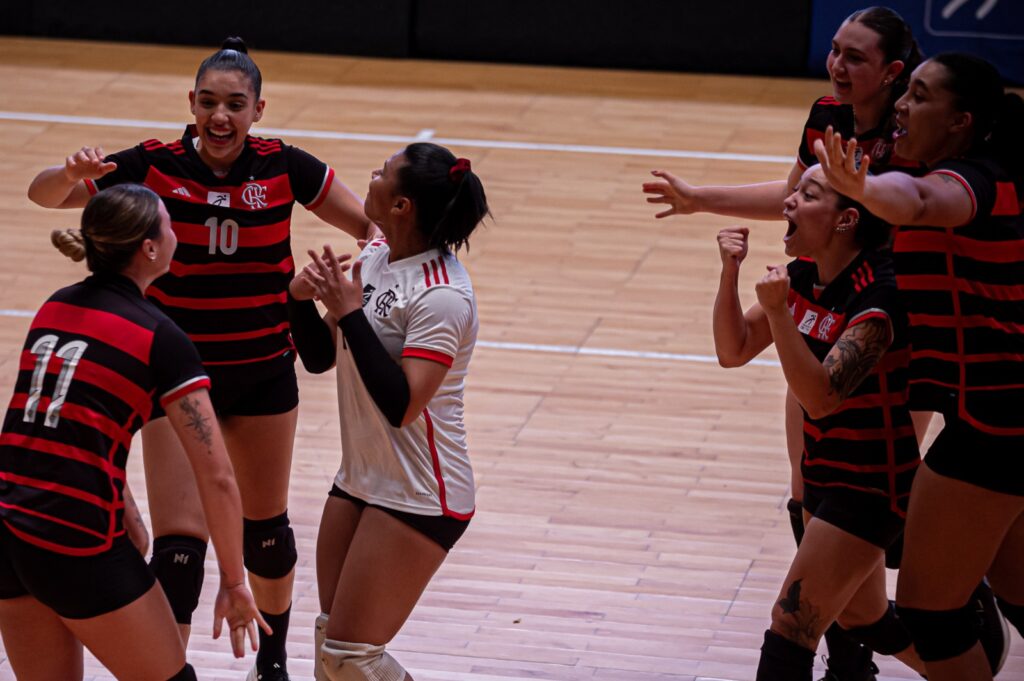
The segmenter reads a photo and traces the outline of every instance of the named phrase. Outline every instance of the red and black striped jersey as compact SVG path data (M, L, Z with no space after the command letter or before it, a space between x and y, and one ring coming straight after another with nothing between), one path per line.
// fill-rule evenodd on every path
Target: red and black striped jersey
M893 170L899 170L915 176L923 174L925 170L923 164L898 156L894 151L894 141L892 137L894 122L890 116L877 127L858 136L855 135L854 111L852 106L841 103L830 96L820 98L813 104L804 128L798 152L798 160L803 169L819 163L814 152L814 142L819 139L823 139L826 129L831 125L834 131L840 133L844 141L857 137L857 162L864 154L870 158L870 173L879 174Z
M36 313L21 355L17 381L0 436L0 518L17 537L42 548L69 555L93 555L109 549L115 537L123 533L125 466L133 434L148 420L157 402L164 406L195 390L210 387L196 350L182 331L163 313L143 297L135 283L121 276L95 276L56 292Z
M254 371L266 370L269 376L293 361L286 309L286 290L294 271L290 242L291 211L296 200L312 211L325 199L333 180L333 170L306 152L277 140L247 136L243 151L225 177L217 177L201 159L194 145L195 126L189 126L180 140L167 144L153 139L105 158L118 164L116 170L94 182L86 182L92 192L123 182L141 182L160 195L167 207L179 243L169 273L154 282L146 294L188 334L196 346L205 365L213 369L237 367L251 377Z
M859 386L827 416L815 420L804 413L804 446L802 469L805 484L820 487L842 487L887 497L894 512L905 513L912 479L920 460L915 434L908 407L907 386L909 359L907 318L899 299L892 259L882 252L866 250L862 252L825 288L818 285L816 263L799 258L788 265L791 283L788 301L790 311L806 343L816 357L823 361L845 330L869 319L883 317L891 323L894 339L888 350Z
M941 163L929 174L940 174L964 186L975 209L969 223L955 228L899 226L893 246L900 290L910 315L912 352L911 398L914 409L934 410L964 420L976 429L995 435L1024 435L1024 233L1021 199L1013 182L994 162L977 159L957 159Z

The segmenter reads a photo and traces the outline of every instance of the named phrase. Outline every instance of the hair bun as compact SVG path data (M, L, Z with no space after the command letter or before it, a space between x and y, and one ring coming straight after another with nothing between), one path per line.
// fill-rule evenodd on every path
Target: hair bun
M68 229L64 230L56 229L51 232L51 242L62 254L76 262L82 261L86 255L84 237L79 229Z
M234 50L246 54L249 52L246 44L242 38L236 36L225 38L221 46L221 49L226 50Z

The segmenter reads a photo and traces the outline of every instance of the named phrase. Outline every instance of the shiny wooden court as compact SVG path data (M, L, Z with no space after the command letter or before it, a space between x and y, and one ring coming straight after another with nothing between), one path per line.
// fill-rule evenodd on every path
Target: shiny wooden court
M362 194L371 170L413 138L434 138L470 159L485 184L495 217L464 256L477 290L482 327L467 391L468 428L479 489L477 516L390 649L419 681L673 681L752 680L770 609L794 549L785 511L788 477L782 429L783 376L769 353L762 364L728 371L714 364L710 319L718 272L716 229L733 221L703 215L656 221L639 188L651 169L667 168L696 183L743 183L784 177L793 157L808 107L829 85L813 81L283 55L257 52L268 108L256 134L279 136L329 162L348 185ZM210 50L0 38L0 378L6 402L31 314L51 291L84 275L49 246L49 229L76 224L79 215L39 209L24 196L33 174L87 143L113 152L148 138L174 139L189 119L186 96L198 63ZM300 552L289 646L292 679L311 678L312 626L317 607L313 555L317 521L340 456L334 377L300 374L302 400L290 505ZM225 642L210 640L207 632L216 571L212 563L188 654L202 679L242 680L253 658L234 661ZM754 281L766 264L783 261L780 224L755 224L743 287L752 302ZM293 236L296 255L325 242L351 247L349 240L298 208ZM1024 646L1016 635L1003 679L1024 681ZM882 680L915 678L901 664L881 658ZM140 456L132 456L132 487L145 507ZM86 678L111 678L90 659ZM14 677L0 656L0 680Z

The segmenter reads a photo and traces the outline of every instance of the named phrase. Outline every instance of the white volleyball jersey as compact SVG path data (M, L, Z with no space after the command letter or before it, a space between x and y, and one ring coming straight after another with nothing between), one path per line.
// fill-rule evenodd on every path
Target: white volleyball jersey
M388 353L396 362L405 357L427 358L450 367L444 381L419 418L403 428L392 428L367 391L341 332L338 339L337 374L343 457L334 483L347 493L376 505L423 515L443 515L467 520L475 510L475 487L467 449L463 401L466 373L476 341L478 326L476 303L468 273L453 255L443 255L435 249L389 264L390 249L384 239L370 243L362 252L363 311Z

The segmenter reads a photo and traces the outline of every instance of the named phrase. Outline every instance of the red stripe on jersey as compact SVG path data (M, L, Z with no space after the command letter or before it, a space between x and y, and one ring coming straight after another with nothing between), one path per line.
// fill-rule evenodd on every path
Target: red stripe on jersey
M907 396L906 392L890 392L884 393L869 394L845 398L835 409L831 415L834 415L841 412L856 409L868 409L882 407L887 405L892 406L899 406L907 403ZM879 372L880 376L885 374Z
M49 491L79 500L107 511L114 511L123 507L123 503L110 502L95 495L82 490L50 481L20 475L5 471L0 471L0 479L19 485Z
M897 283L899 288L905 291L920 290L949 292L952 284L956 291L980 296L1001 301L1024 301L1024 285L1005 285L987 284L958 277L952 277L945 275L897 275Z
M327 197L333 184L335 173L333 168L328 167L323 183L316 197L310 203L305 206L309 211L314 211L320 207Z
M89 451L64 443L37 437L8 432L0 436L0 445L17 447L77 461L94 467L103 470L110 478L125 480L125 472L115 466L108 460Z
M160 399L161 406L165 408L172 403L188 394L203 389L209 390L211 385L210 379L205 376L200 376L192 379L164 394Z
M92 179L86 179L83 181L90 195L94 195L98 193L99 190Z
M842 106L842 103L837 100L832 96L823 96L818 100L818 104L829 106Z
M423 414L426 426L426 435L431 457L434 475L438 486L440 503L443 515L461 520L468 520L473 516L473 512L466 514L457 513L448 508L446 497L446 490L440 466L439 456L435 444L432 420L427 409L423 409Z
M431 269L433 276L433 281L435 285L439 285L441 283L439 277L437 261L432 259L430 262Z
M430 288L431 286L430 274L429 269L426 263L422 263L422 268L423 268L425 284L427 288Z
M1003 216L1014 216L1019 215L1022 211L1022 207L1017 195L1015 185L1010 182L996 182L996 196L991 215L996 217Z
M981 431L992 435L1003 436L1019 436L1024 435L1024 428L1020 427L1001 427L995 426L979 421L966 410L965 403L965 395L961 391L958 409L958 414L959 418L965 421L975 428Z
M866 493L878 495L884 497L890 496L885 492L876 488L859 486L845 483L835 482L823 483L814 481L806 478L803 483L817 487L824 488L839 488L850 489ZM905 512L898 510L896 511L901 517L905 517ZM898 495L898 498L908 496L908 494Z
M216 186L204 185L189 179L165 174L153 166L149 166L144 183L162 197L202 204L209 204L210 194L230 194L229 204L232 208L258 210L290 204L294 201L288 176L284 174L271 178L250 181L238 186Z
M82 381L98 387L124 401L137 413L147 420L152 410L152 396L133 382L116 372L102 365L84 359L80 359L74 375L74 381ZM56 363L51 361L48 372L56 374L61 370ZM29 358L34 357L31 353L26 351ZM23 357L23 363L28 359Z
M940 169L927 174L930 175L937 174L951 177L960 183L967 193L972 204L971 215L964 225L973 220L977 213L978 204L975 194L969 183L959 174L954 171L946 169Z
M1024 335L1024 324L1003 321L979 315L972 315L957 317L942 315L912 314L908 315L912 326L928 326L938 328L989 328L1017 335Z
M847 328L871 319L881 319L887 321L890 319L888 314L881 310L873 309L861 312L848 322Z
M193 342L221 342L253 339L284 332L289 329L289 323L286 321L272 327L268 327L245 332L227 333L195 334L190 334L189 337Z
M453 358L447 354L437 351L423 348L407 347L402 350L402 357L408 357L425 359L435 361L451 369L453 362Z
M249 227L241 226L238 230L238 246L244 248L250 248L270 246L284 242L290 235L290 218L276 223ZM172 222L172 226L179 242L184 244L210 247L211 239L219 239L219 229L205 224L201 225L182 222Z
M247 364L265 361L275 358L290 352L293 348L290 346L269 355L241 360L209 361L203 361L204 366L223 366Z
M978 261L997 264L1002 263L1013 263L1024 261L1024 241L1018 240L993 242L976 240L953 233L951 229L942 232L926 231L902 231L898 234L892 250L897 253L913 252L945 253L950 252L955 255L967 257Z
M277 303L286 304L286 293L224 298L191 298L170 296L161 291L155 284L150 286L146 293L150 297L169 307L198 310L243 309L265 306Z
M80 528L68 522L55 518L51 518L30 512L26 509L11 507L28 514L41 516L58 523L101 537L105 542L100 546L89 548L73 548L47 541L35 536L21 531L5 522L8 529L22 541L55 553L74 556L89 556L101 553L109 549L112 544L113 536L103 536L85 528Z
M795 291L791 289L789 293L788 302L793 311L792 316L802 334L828 342L833 343L837 340L846 326L846 318L845 314L834 313L808 300Z
M1011 362L1024 361L1024 354L1018 353L973 353L969 355L963 355L957 352L947 352L936 350L919 350L915 349L913 355L915 359L937 359L955 363L978 364L993 362ZM992 386L970 386L970 390L1002 389L1009 386L1003 384Z
M31 329L50 329L85 336L109 345L136 358L148 366L153 337L153 332L138 325L120 316L107 312L53 301L44 304L32 322Z
M915 432L912 424L898 427L888 430L884 428L863 429L845 428L833 428L823 431L809 422L804 422L804 433L808 435L817 441L827 438L832 439L838 439L850 441L885 440L889 437L915 437Z
M445 263L443 258L439 260L441 271L445 284L450 284L450 282Z
M157 139L148 139L141 143L144 148L148 151L153 151L157 149L163 148L165 146L163 142Z
M275 264L258 262L226 263L194 264L184 264L173 260L170 267L171 274L181 277L187 276L214 275L237 275L275 273L288 274L294 270L294 263L292 255Z
M813 458L804 456L803 465L810 467L830 468L863 473L882 473L887 472L902 473L918 467L920 463L920 459L914 459L897 466L891 463L873 464L856 464L817 457Z
M815 150L814 142L818 140L824 140L824 133L825 132L809 128L805 129L807 147L813 154Z

